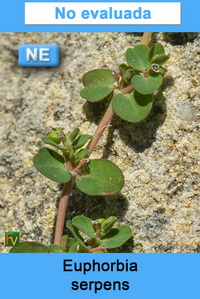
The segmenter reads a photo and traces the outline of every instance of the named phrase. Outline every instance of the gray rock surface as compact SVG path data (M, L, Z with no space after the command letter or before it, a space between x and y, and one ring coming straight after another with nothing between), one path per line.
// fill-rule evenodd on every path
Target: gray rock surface
M92 134L106 107L104 103L89 105L80 97L79 92L82 87L81 78L85 72L95 68L109 68L116 70L118 65L125 61L124 56L125 50L139 42L141 34L111 33L0 33L0 134L1 138L0 153L0 169L1 247L0 251L7 252L8 248L4 246L4 231L20 231L22 240L37 240L46 244L52 242L59 197L62 186L45 178L34 169L32 162L33 156L41 145L40 138L50 132L52 128L64 127L67 132L78 126L82 132ZM180 33L166 34L159 33L153 38L164 45L171 57L166 66L168 70L162 89L156 96L152 112L145 120L137 124L130 124L115 117L93 154L93 158L101 157L108 158L117 164L125 174L125 185L120 195L109 197L90 197L82 194L75 188L70 202L67 220L80 213L93 218L106 217L113 215L119 217L119 222L131 225L134 235L134 242L130 241L123 247L122 252L196 252L200 250L199 170L199 71L200 35L193 33ZM58 44L61 48L61 65L56 68L22 68L17 64L18 46L23 44Z

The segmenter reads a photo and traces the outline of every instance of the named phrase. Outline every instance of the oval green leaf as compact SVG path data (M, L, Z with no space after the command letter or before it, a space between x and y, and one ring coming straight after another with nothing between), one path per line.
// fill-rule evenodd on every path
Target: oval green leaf
M65 251L67 249L68 245L68 235L63 235L61 239L60 246L62 251Z
M65 161L63 157L56 152L48 148L44 147L42 147L39 151L34 157L33 162L37 170L45 176L53 181L61 183L65 183L70 181L71 179L71 175L67 170L64 165Z
M85 245L83 239L78 232L77 228L72 225L72 221L70 220L69 220L68 219L66 227L70 230L73 236L76 241L80 246L84 252L89 252L89 250L87 246Z
M149 56L150 62L151 60L151 63L153 58L163 54L165 54L165 52L164 48L161 44L157 43L154 43L154 44L150 51Z
M152 63L156 63L157 64L162 65L171 57L168 55L163 54L163 55L158 56L153 58L152 61Z
M126 73L125 80L128 82L130 82L132 78L136 73L137 75L137 71L136 71L133 69L128 69Z
M110 231L117 220L117 217L113 216L110 216L110 217L106 219L103 223L101 227L101 232L104 234L102 235L106 235Z
M100 243L101 245L105 244L108 249L112 249L113 248L119 247L125 243L128 239L132 237L132 232L131 228L127 225L124 225L118 228L111 229L111 231L102 239L101 239Z
M74 159L75 162L78 162L86 156L87 156L89 152L88 149L84 148L80 150L77 154Z
M111 94L114 88L114 86L113 85L97 84L99 85L94 85L86 87L85 88L81 90L80 95L85 99L91 102L97 102L104 99L105 98L110 94Z
M10 253L48 253L49 251L47 246L38 243L30 242L21 242L19 246L15 246L11 248Z
M85 87L82 91L81 89L80 95L85 99L92 102L97 102L105 98L110 94L111 94L114 88L113 82L114 84L115 80L111 70L97 69L98 70L94 70L90 71L84 75L82 80Z
M72 238L68 238L68 253L77 253L78 245L77 241L76 240Z
M85 173L79 177L76 178L76 184L79 189L83 192L89 195L112 195L118 193L122 188L124 184L124 179L122 174L119 168L114 164L110 161L102 159L95 159L86 164L85 169Z
M149 58L149 54L150 48L145 45L138 45L133 48L131 48L127 49L126 54L126 60L129 65L136 70L141 71L143 71L149 68L150 66Z
M125 64L122 64L119 66L120 70L121 76L126 82L130 82L130 81L133 76L134 75L138 72L136 71Z
M84 134L80 136L72 143L72 147L75 149L78 149L82 147L87 143L89 139L91 139L92 136L87 134Z
M62 128L58 128L60 129L51 132L48 136L48 138L52 140L56 143L59 144L61 141L59 137L60 134L64 132L63 131Z
M148 77L144 77L141 75L137 75L132 78L131 82L136 91L137 91L142 94L151 94L155 92L161 85L163 80L162 75L156 73L154 74L153 74Z
M81 129L77 128L72 131L72 132L67 135L67 136L71 142L73 142L75 138L76 138L80 131L80 130Z
M122 78L125 79L126 73L129 68L129 66L125 64L120 64L119 67L120 73Z
M164 76L167 70L161 66L159 66L159 73L163 76Z
M92 238L95 238L95 230L93 226L92 221L91 219L85 216L75 216L72 220L72 225L79 229L81 231L86 235Z
M136 91L134 91L129 94L118 94L113 98L112 103L113 109L116 114L121 118L127 121L132 122L138 122L142 120L148 115L151 110L153 101L153 97L152 94L144 95L141 94Z
M47 137L44 137L41 139L43 143L48 144L57 148L61 150L64 150L64 147L61 146L57 143L51 139Z
M84 74L82 81L84 86L86 87L88 86L101 84L108 85L115 82L115 79L112 74L112 70L98 69L87 72L85 75Z

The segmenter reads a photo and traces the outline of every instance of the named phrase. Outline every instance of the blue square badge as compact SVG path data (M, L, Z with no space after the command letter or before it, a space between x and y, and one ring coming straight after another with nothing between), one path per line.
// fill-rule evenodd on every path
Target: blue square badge
M20 66L27 67L55 67L59 65L60 61L60 55L59 46L55 45L20 45L18 49L18 63Z

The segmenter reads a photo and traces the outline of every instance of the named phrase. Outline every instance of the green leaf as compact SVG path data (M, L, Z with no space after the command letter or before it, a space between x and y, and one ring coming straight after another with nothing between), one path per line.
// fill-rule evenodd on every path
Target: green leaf
M48 144L57 148L61 150L62 150L65 148L61 146L51 139L47 137L44 137L41 139L43 143Z
M126 82L130 82L130 81L134 74L135 75L137 72L133 69L132 69L128 66L126 64L122 64L119 66L120 70L121 76Z
M100 242L101 245L105 244L108 249L115 248L120 246L124 244L128 239L132 237L132 232L131 228L127 225L124 225L118 228L111 229L111 230Z
M33 161L34 165L38 171L42 173L43 175L52 180L61 183L65 183L70 181L71 179L71 175L67 170L64 165L65 161L63 157L56 152L48 148L44 147L43 146L35 156L34 155Z
M136 75L132 78L131 82L136 91L137 91L142 94L151 94L157 90L161 85L163 80L162 75L158 74L159 73L154 73L148 77L144 77L141 75Z
M73 142L75 138L76 138L80 131L80 129L78 128L74 129L73 131L67 135L70 141Z
M91 219L85 216L75 216L72 220L72 225L79 229L81 231L86 235L90 237L91 238L95 238L95 230L93 226L92 221Z
M128 82L130 82L134 74L135 75L137 72L136 71L132 69L128 69L126 73L125 80Z
M74 238L80 246L84 252L89 252L89 249L88 248L84 243L82 238L72 224L71 220L68 220L67 223L67 227L71 232Z
M107 219L104 218L100 218L93 221L96 222L98 222L101 226L105 221Z
M48 246L48 249L50 253L62 253L63 252L60 246L53 244L52 244Z
M125 64L121 64L120 66L119 64L120 73L122 78L126 80L125 78L127 70L129 69L129 66Z
M96 102L101 100L105 98L113 91L114 87L113 83L115 82L115 78L113 77L112 72L111 70L105 70L101 69L103 70L93 70L85 74L83 78L83 83L85 87L80 93L81 96L89 101L94 102Z
M148 115L151 110L153 101L153 97L151 94L145 95L143 95L137 92L138 91L134 91L129 94L119 94L115 95L112 101L112 104L114 112L121 118L127 121L132 122L138 122L142 120Z
M73 142L72 146L74 149L78 149L82 147L87 143L89 139L91 139L92 136L87 134L84 134L80 136Z
M15 246L10 249L10 253L48 253L49 251L47 246L38 243L30 242L21 242L19 246Z
M166 55L164 54L157 57L155 57L152 59L152 63L157 63L155 64L163 65L170 57L170 55Z
M104 99L110 94L111 94L114 88L114 86L112 85L108 85L101 84L97 85L94 85L86 87L85 88L81 90L80 95L85 99L91 102L97 102Z
M117 217L113 216L110 216L110 217L106 219L103 223L101 227L101 231L103 234L104 235L108 233L109 233L109 232L117 220Z
M122 188L124 183L124 179L122 174L118 167L110 161L102 159L95 159L86 164L85 169L85 173L79 177L76 178L76 184L79 189L83 192L89 195L112 195L118 193Z
M77 241L73 238L68 238L68 247L69 245L68 249L68 253L77 253L78 245Z
M85 148L82 149L78 152L76 157L75 158L75 162L78 162L86 156L88 155L89 151Z
M112 70L101 69L97 69L88 72L84 75L82 80L83 84L85 87L93 85L103 84L107 85L115 82L115 79L112 74Z
M68 247L68 235L63 235L61 239L60 246L62 251L66 252Z
M163 76L164 76L167 70L161 66L159 66L159 73Z
M76 240L73 238L68 237L68 235L63 235L61 239L61 247L60 245L62 252L72 253L76 253L77 251L78 244Z
M73 148L70 148L69 151L69 159L72 160L73 160L75 151Z
M148 58L150 49L145 45L138 45L133 48L131 48L127 49L126 54L126 58L127 62L130 66L136 70L141 71L143 71L149 68L150 67L150 63Z
M152 62L152 59L160 55L165 54L165 52L164 48L161 44L157 43L154 43L154 44L150 51L149 56L150 61Z
M61 141L59 137L59 136L62 132L64 134L63 130L61 129L63 128L59 128L58 130L51 132L48 136L48 138L55 142L57 144L59 144Z

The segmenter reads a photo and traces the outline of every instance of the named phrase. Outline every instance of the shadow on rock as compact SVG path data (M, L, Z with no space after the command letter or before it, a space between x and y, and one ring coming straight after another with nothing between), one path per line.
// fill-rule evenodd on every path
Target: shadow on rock
M142 121L138 123L130 123L123 120L116 116L115 115L111 123L112 127L108 127L107 143L104 150L103 158L108 158L111 152L111 147L113 143L113 133L116 128L121 138L125 144L132 148L137 152L143 152L147 148L149 148L156 139L156 134L157 130L163 123L166 117L166 108L165 99L162 92L158 92L154 97L154 102L153 107L150 113L147 118Z
M110 125L108 127L108 132L106 138L106 142L104 148L103 154L101 158L104 159L108 159L110 155L112 150L112 146L114 143L114 138L113 140L114 135L115 127L116 129L115 124L115 115L114 117L111 121Z
M141 37L142 39L143 33L144 32L126 32L127 35L132 35L139 38L138 42L140 42ZM150 40L149 41L149 45L147 46L151 47L152 44L157 42L157 37L158 33L156 32L154 32Z
M98 102L92 102L86 101L83 106L83 112L88 120L91 122L96 123L94 124L98 125L106 110L108 106L110 101L106 99L103 100Z
M124 217L128 209L128 202L125 196L120 193L116 195L103 197L101 196L94 196L94 197L82 194L77 190L75 189L69 204L66 220L72 218L77 215L83 215L88 217L94 220L100 218L107 218L110 216L116 216L119 221L124 221ZM133 238L129 239L124 245L114 250L108 252L132 252L133 246ZM68 232L65 229L64 233Z
M90 196L83 194L75 188L70 199L66 217L66 221L78 215L83 215L90 218L94 220L100 218L107 218L110 216L116 216L119 221L124 221L124 217L128 209L128 202L125 196L120 193L116 195L110 196ZM56 207L58 208L60 198L58 198ZM53 242L54 231L53 232L51 241ZM65 235L67 232L66 227L64 231ZM55 228L55 222L54 225Z
M147 148L149 148L156 139L156 133L158 129L164 122L167 114L167 109L165 99L162 92L168 87L174 84L173 78L169 77L164 77L162 87L154 96L154 103L151 111L147 118L140 122L136 123L130 123L123 120L116 116L115 115L111 123L112 127L108 127L107 143L103 154L103 158L108 158L111 152L111 147L113 143L113 133L115 129L118 131L121 138L125 144L132 148L137 152L143 152Z
M110 248L109 253L131 253L133 252L134 244L134 237L131 238L124 244L120 247L112 250Z
M183 45L187 43L188 42L192 42L197 38L198 34L199 33L193 32L183 33L177 32L179 33L172 32L170 33L163 33L163 39L167 42L168 42L173 45Z
M125 144L132 148L137 152L143 152L147 148L149 148L156 139L156 133L158 129L163 123L166 117L167 111L165 100L162 92L168 87L174 84L173 78L165 76L163 80L162 88L154 95L154 103L151 111L147 118L142 121L138 123L130 123L125 121L114 115L108 128L107 140L102 157L103 158L107 159L111 153L112 149L114 132L116 130L118 131L121 138ZM86 102L83 109L86 116L90 121L98 125L109 103L109 102L105 100L97 103Z
M110 196L89 196L81 193L76 189L75 189L69 204L69 206L67 218L70 219L77 215L83 215L89 217L94 220L100 218L107 218L112 215L112 216L116 216L119 220L123 218L128 208L128 202L125 196L120 193L116 195Z

